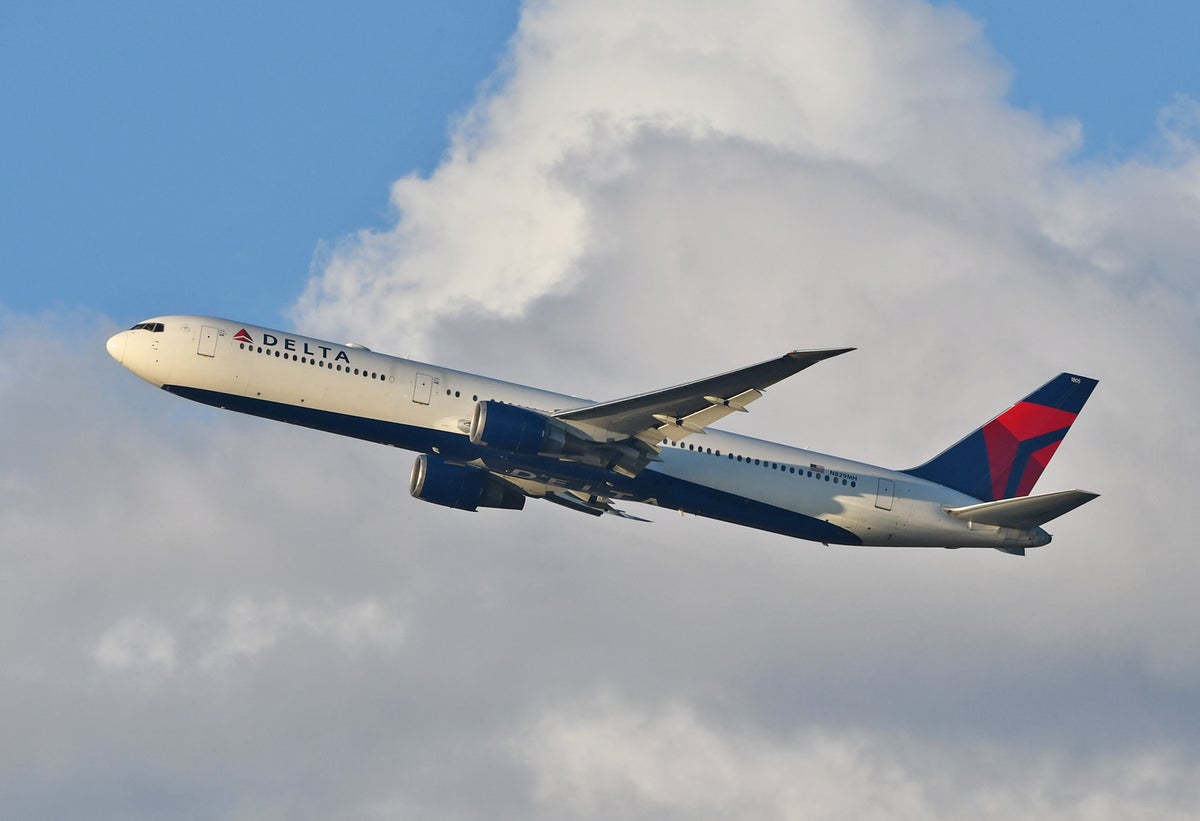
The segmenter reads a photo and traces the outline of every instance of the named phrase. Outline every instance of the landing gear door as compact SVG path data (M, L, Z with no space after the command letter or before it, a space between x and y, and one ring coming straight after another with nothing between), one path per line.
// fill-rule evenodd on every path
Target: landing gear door
M881 478L878 481L878 489L875 507L884 510L892 510L893 504L895 484L893 480Z
M432 376L419 372L415 374L412 402L427 405L430 403L433 380Z
M204 325L200 331L198 347L197 353L202 356L215 357L218 336L219 332L216 327Z

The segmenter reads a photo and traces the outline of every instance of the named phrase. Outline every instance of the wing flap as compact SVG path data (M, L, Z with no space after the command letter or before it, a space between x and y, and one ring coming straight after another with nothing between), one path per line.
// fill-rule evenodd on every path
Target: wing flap
M608 499L598 496L585 494L574 491L549 491L541 498L569 509L595 516L608 514L634 521L645 522L651 521L635 516L613 506Z

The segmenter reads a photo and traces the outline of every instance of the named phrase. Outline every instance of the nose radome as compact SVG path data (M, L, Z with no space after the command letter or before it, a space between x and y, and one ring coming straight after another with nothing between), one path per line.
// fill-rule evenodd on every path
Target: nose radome
M123 364L123 360L125 353L128 337L128 332L122 331L112 336L107 340L106 347L109 354L119 363Z

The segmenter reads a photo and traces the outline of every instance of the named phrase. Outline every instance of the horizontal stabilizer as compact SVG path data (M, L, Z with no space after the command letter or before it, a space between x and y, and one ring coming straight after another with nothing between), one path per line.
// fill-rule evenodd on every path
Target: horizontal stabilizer
M1018 497L947 509L951 516L976 523L1020 529L1032 529L1052 520L1096 498L1099 494L1081 490L1068 490L1041 495Z

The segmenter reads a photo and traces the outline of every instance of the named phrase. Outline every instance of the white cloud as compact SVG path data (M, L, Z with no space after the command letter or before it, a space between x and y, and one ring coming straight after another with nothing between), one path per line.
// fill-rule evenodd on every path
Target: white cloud
M595 8L551 3L527 8L515 39L504 89L480 102L461 124L445 162L427 179L408 177L396 183L391 200L400 218L392 230L366 231L337 248L296 309L297 318L306 328L337 335L368 324L392 343L423 348L428 330L441 318L467 310L509 316L523 312L538 297L571 285L573 267L594 243L605 244L589 219L588 192L571 179L584 166L589 177L620 175L630 143L647 133L728 137L800 155L852 159L874 165L886 160L912 132L911 118L925 96L970 99L973 85L998 86L997 72L981 61L965 59L959 47L976 36L977 27L961 15L910 4L877 4L876 15L843 3L812 4L791 12L767 3L734 8L717 4L668 4L649 9L628 3ZM939 40L915 41L892 36L894 27L919 28L932 22ZM926 83L909 82L906 73L921 75Z
M564 293L585 277L629 275L608 265L595 272L589 260L629 235L611 229L671 223L674 210L689 203L687 187L710 180L718 190L739 194L753 221L769 206L785 216L790 209L772 199L773 172L760 182L728 163L746 156L778 172L801 163L819 164L827 177L896 189L909 209L920 199L969 219L991 216L962 209L964 201L991 208L998 197L1037 195L1038 177L1079 140L1075 125L1052 130L1002 104L1006 74L986 58L978 24L953 8L894 2L782 4L763 2L732 7L717 3L617 4L591 8L569 3L542 3L525 10L500 91L483 98L461 123L445 162L428 178L408 177L396 183L391 200L399 220L391 229L364 232L335 249L294 311L300 324L337 336L367 326L392 345L424 352L437 321L465 312L508 317L523 314L540 297ZM653 170L639 162L645 142L668 137L679 175L664 182L683 184L660 210L614 226L602 223L604 186L632 184L653 195ZM851 217L845 206L864 203L852 194L830 204L833 215ZM705 225L688 221L679 240L703 239ZM751 238L726 231L723 239L735 249ZM662 272L645 260L640 269L653 278ZM803 269L804 257L793 258L793 270Z

